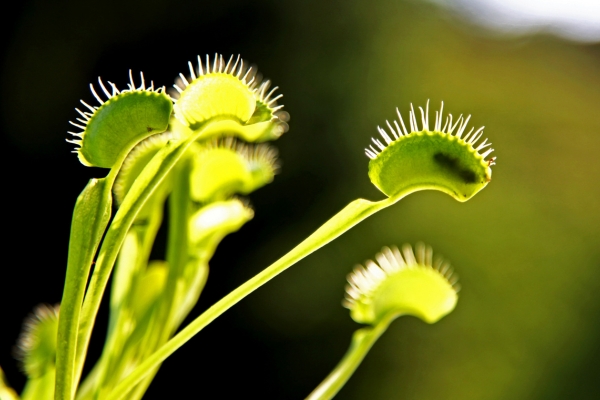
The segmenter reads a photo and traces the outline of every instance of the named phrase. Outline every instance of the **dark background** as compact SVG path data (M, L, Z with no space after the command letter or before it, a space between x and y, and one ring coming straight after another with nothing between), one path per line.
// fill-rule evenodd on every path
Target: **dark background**
M410 316L394 322L338 397L346 399L600 399L600 186L600 44L578 44L547 35L504 37L484 31L434 5L417 1L171 1L21 1L3 12L0 61L0 123L4 175L4 235L0 287L0 363L12 385L19 390L25 382L11 354L23 318L38 302L59 303L66 262L70 217L75 199L89 178L104 176L107 171L82 167L64 139L79 99L92 100L88 85L100 76L124 87L129 69L141 71L158 86L169 85L197 54L240 54L279 86L290 118L290 131L277 142L284 168L273 183L250 196L257 216L240 231L225 239L212 262L208 285L192 315L196 315L290 249L351 200L360 197L379 199L383 196L369 183L364 148L384 120L394 118L396 105L406 113L410 102L421 105L430 98L435 109L442 99L448 112L473 114L472 124L485 127L499 157L490 186L464 205L438 192L419 192L371 218L265 286L225 314L164 363L146 398L241 398L298 399L309 393L341 358L357 326L340 305L345 277L353 265L373 256L382 246L423 240L452 261L461 278L463 290L456 311L432 327ZM101 314L91 358L100 352L107 314ZM163 258L164 248L159 244L154 257Z

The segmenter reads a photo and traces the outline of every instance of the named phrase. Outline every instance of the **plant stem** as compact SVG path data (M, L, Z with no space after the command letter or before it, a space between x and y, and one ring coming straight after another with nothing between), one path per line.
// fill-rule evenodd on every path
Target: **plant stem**
M88 287L83 305L79 328L79 339L77 343L77 355L75 369L79 375L83 367L95 320L106 285L120 249L127 233L139 211L178 159L173 153L180 153L176 151L167 156L167 168L163 167L161 162L155 163L151 161L142 173L149 169L150 175L148 180L136 180L120 207L107 231L101 247L94 271ZM164 149L167 153L175 145L167 146L157 153L157 157ZM56 400L68 400L64 397L57 397Z
M59 319L57 342L56 369L55 398L59 400L70 400L74 395L74 381L79 322L82 303L93 259L109 221L112 203L111 189L119 168L114 168L105 179L92 179L78 198L76 203L72 221L67 269Z
M323 381L305 400L328 400L334 397L349 379L360 364L370 349L377 340L386 330L393 318L385 318L375 326L359 329L353 335L351 345L342 359L329 375Z
M357 199L349 204L302 242L279 260L237 288L219 301L198 317L142 363L110 393L107 400L117 400L123 398L148 373L220 315L258 288L297 262L341 235L354 226L374 213L395 203L412 191L377 202L373 202L363 199Z
M133 304L135 301L133 288L146 270L154 241L163 218L164 191L157 191L148 201L145 205L146 211L142 223L135 223L128 232L123 245L120 250L113 277L111 293L109 327L102 355L95 367L98 370L94 377L94 392L100 387L118 383L119 377L115 371L119 371L119 364L131 362L124 357L124 348L127 337L122 334L128 330L127 326L132 323ZM90 376L78 391L88 390L92 391L92 385L87 382ZM136 328L140 321L135 320ZM81 398L87 398L83 394Z
M188 259L188 236L190 208L190 185L191 163L189 159L184 159L178 164L173 185L173 190L169 198L169 224L166 259L169 266L168 276L158 309L158 316L155 321L162 325L155 331L157 335L154 348L150 349L149 355L167 341L171 333L171 323L173 319L175 301L177 289L181 282Z
M170 326L173 319L175 300L178 286L181 282L188 255L188 227L190 200L190 173L191 163L185 157L170 171L173 176L173 189L168 199L169 215L168 222L169 226L167 244L166 260L168 264L168 273L165 285L160 295L152 322L148 329L149 340L139 351L137 355L140 359L144 359L168 340L172 331ZM131 399L142 398L153 377L158 371L158 366L153 373L146 377L146 380L137 385L135 391L131 393Z
M193 142L206 136L217 133L206 130L212 122L217 122L225 118L216 117L207 121L193 134L181 141L172 141L167 143L152 159L136 179L125 198L107 231L101 246L94 271L86 292L79 322L78 336L63 346L76 348L74 363L67 364L72 366L63 367L64 371L57 370L57 392L54 400L71 400L74 394L73 383L73 374L81 375L95 320L110 275L121 246L128 231L141 208ZM116 176L117 168L113 168L108 176Z
M55 368L49 368L44 374L38 377L28 379L22 392L20 398L22 400L51 400L54 396L55 372ZM4 397L0 397L0 400L5 400Z

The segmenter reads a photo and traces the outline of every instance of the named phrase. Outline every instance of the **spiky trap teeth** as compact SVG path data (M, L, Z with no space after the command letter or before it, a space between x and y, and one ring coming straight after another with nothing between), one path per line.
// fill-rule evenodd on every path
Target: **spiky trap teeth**
M113 190L117 204L120 205L123 201L127 193L144 168L150 161L154 155L170 141L178 140L180 137L175 133L169 131L153 135L141 141L129 152L120 169L113 187Z
M192 171L190 175L191 182L191 195L194 200L201 202L207 202L227 198L235 193L242 194L247 194L271 182L278 170L277 153L275 149L265 144L251 145L240 142L231 137L215 140L202 148L198 148L192 162Z
M283 105L277 105L277 101L284 96L274 94L279 87L270 88L270 80L262 81L261 76L238 55L234 60L233 54L226 63L222 55L215 54L213 60L207 55L204 65L199 55L196 68L188 61L189 73L187 77L181 73L173 86L177 90L173 94L176 103L175 107L176 115L181 121L193 127L215 116L224 115L235 118L244 124L251 124L276 120L280 120L285 123L287 113L281 112Z
M491 179L491 165L495 164L495 157L486 159L494 150L490 148L491 144L486 140L480 141L484 127L478 129L472 128L467 132L467 127L471 116L464 117L460 115L455 121L450 113L444 120L443 109L443 101L440 110L435 112L435 119L432 130L430 130L429 111L429 101L424 110L421 106L421 128L417 119L417 115L411 103L408 130L400 113L396 108L398 119L391 123L386 121L387 129L378 126L378 130L383 140L372 138L373 144L364 150L370 160L369 165L369 175L373 183L384 193L390 197L410 191L429 189L436 189L447 193L460 201L466 201L484 187Z
M84 165L111 168L120 157L142 139L153 134L162 132L166 129L172 109L172 101L164 92L164 86L156 90L152 81L148 87L143 76L140 72L140 86L137 88L130 69L128 89L120 90L109 80L110 91L99 77L98 85L106 100L99 94L91 83L89 88L100 106L93 106L81 100L87 111L76 108L81 118L76 118L76 122L68 121L82 132L67 132L78 139L66 139L79 147L74 151Z
M53 366L55 362L56 344L56 338L58 326L58 321L59 305L51 306L44 304L39 304L33 311L24 321L22 331L19 337L15 351L15 356L21 363L23 369L30 378L37 378L44 374L47 370Z
M214 140L206 146L206 151L217 148L228 149L240 155L246 162L250 171L263 170L266 175L272 176L278 174L280 167L277 149L266 144L260 144L256 145L248 144L238 140L234 137L230 136Z
M106 98L104 101L102 98L96 91L93 84L89 85L91 93L98 102L100 106L93 106L87 103L83 100L80 100L81 104L89 111L82 111L78 108L74 108L82 118L76 118L77 123L69 120L70 124L82 130L81 132L74 132L68 131L69 134L78 138L83 138L87 124L88 124L96 111L103 105L111 99L122 93L134 91L155 91L154 84L152 80L150 86L146 87L144 75L140 72L141 85L137 88L135 86L131 70L130 69L129 74L130 81L127 85L129 89L119 90L114 83L107 81L112 91L109 91L100 77L98 77L98 84ZM81 145L81 140L73 140L67 139L68 142L78 145ZM165 87L160 87L156 92L164 92ZM72 153L77 153L79 149L77 149Z
M277 100L283 97L283 94L274 95L279 87L270 88L271 83L270 80L262 81L261 77L254 68L247 63L245 63L238 54L234 63L232 64L234 57L232 54L226 64L223 56L216 53L211 64L209 55L206 55L206 60L204 66L200 56L197 57L198 65L194 68L192 62L188 62L191 83L183 73L179 73L179 78L173 86L180 95L192 82L200 78L212 74L224 74L233 76L253 91L257 100L270 107L273 112L285 107L282 105L276 105Z
M447 261L439 257L434 260L432 248L419 242L416 247L416 256L411 245L405 244L402 248L402 254L397 247L385 247L375 257L376 261L367 260L364 267L358 264L348 278L345 298L343 305L351 311L352 318L359 323L375 324L390 315L414 315L430 323L435 322L448 313L455 307L459 290L458 279Z
M426 108L418 107L421 113L421 121L422 127L419 129L415 110L412 104L410 105L409 120L410 131L408 131L405 125L401 113L397 107L396 110L398 117L398 121L393 120L393 127L387 119L386 124L390 134L385 129L378 126L377 128L385 143L384 145L379 139L372 138L373 145L365 149L365 153L369 158L374 159L389 145L403 137L417 132L430 131L429 122L429 101L427 101ZM443 125L443 109L444 105L442 101L440 110L435 112L435 122L433 132L438 132L450 135L456 130L454 136L470 146L484 159L495 150L489 148L482 153L479 153L492 145L487 142L487 138L475 147L477 142L482 136L485 127L481 127L476 130L473 126L468 133L463 136L471 116L463 117L462 113L454 122L452 114L448 114ZM490 165L494 165L496 157L493 157L486 161ZM400 120L401 128L398 123Z

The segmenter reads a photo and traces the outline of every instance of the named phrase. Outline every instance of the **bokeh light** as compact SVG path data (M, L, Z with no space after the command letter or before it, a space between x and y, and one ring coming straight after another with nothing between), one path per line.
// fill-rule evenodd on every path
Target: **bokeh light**
M586 42L600 41L600 2L593 0L433 0L459 12L476 23L497 30L506 34L527 34L543 32L552 33L567 39Z

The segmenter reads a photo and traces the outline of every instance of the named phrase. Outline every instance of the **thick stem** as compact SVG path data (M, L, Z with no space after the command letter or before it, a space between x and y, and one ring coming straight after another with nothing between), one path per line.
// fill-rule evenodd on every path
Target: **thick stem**
M329 375L323 381L305 400L328 400L333 398L345 384L355 371L378 338L384 333L392 319L391 317L383 320L374 327L363 328L356 331L353 335L351 345L342 359Z
M54 396L55 372L55 368L49 368L42 376L35 378L29 378L21 394L21 400L51 400ZM6 399L0 395L0 400L4 400Z
M146 211L144 220L132 226L120 251L112 282L109 326L106 340L102 355L96 366L97 371L93 377L88 377L79 390L96 391L99 387L110 386L120 379L115 372L120 368L119 364L130 362L124 356L123 350L128 337L124 335L132 321L134 297L135 295L133 289L147 268L152 247L163 218L163 206L166 193L156 192L144 207L153 211ZM93 378L94 382L87 382Z
M105 179L91 180L77 200L72 221L67 269L59 319L57 342L55 399L60 400L69 400L73 397L75 390L76 353L81 309L86 286L94 256L97 250L109 220L112 203L112 197L111 190L118 168L114 168Z
M130 189L107 231L101 246L95 268L86 293L79 322L79 336L70 345L77 348L76 355L73 366L64 371L57 371L57 382L61 379L60 392L55 396L56 400L70 400L73 395L73 371L80 373L83 367L95 320L109 277L123 241L136 216L145 203L173 167L180 159L192 143L211 133L205 129L213 122L218 121L223 118L215 118L206 122L192 135L179 142L168 142L152 159L140 174ZM65 386L69 387L70 391L64 390ZM61 380L66 380L67 384L63 384ZM63 373L68 376L62 377Z
M373 202L363 199L353 201L292 250L270 266L237 288L219 301L198 317L141 364L110 393L108 400L117 400L123 398L147 374L215 319L255 290L297 262L341 235L354 226L374 213L395 203L409 193L399 195L377 202Z
M84 363L95 320L106 285L120 249L127 233L139 211L174 164L178 158L169 157L168 167L164 169L161 162L155 163L151 161L144 172L150 167L151 177L148 182L141 182L136 180L120 207L107 231L100 250L95 269L88 287L83 305L79 328L79 339L77 345L76 371L81 371ZM55 400L67 400L61 397ZM161 154L160 150L157 155Z
M167 341L171 332L170 323L173 319L174 302L178 286L182 278L183 271L187 262L188 248L188 239L187 235L188 229L190 194L190 184L189 180L191 164L188 160L183 160L170 172L174 175L173 188L168 200L169 214L168 222L169 226L166 257L168 265L168 276L155 309L156 316L152 320L152 324L148 330L150 335L149 341L139 352L138 356L141 360L153 353L156 349ZM132 399L142 397L154 376L158 372L158 368L136 387L135 391L130 394Z
M174 180L174 187L169 199L169 226L166 258L169 266L168 278L160 301L158 317L156 321L162 325L158 330L156 348L167 341L171 333L170 326L173 319L175 299L178 286L182 278L188 259L188 236L190 209L190 184L191 164L189 159L181 162Z

